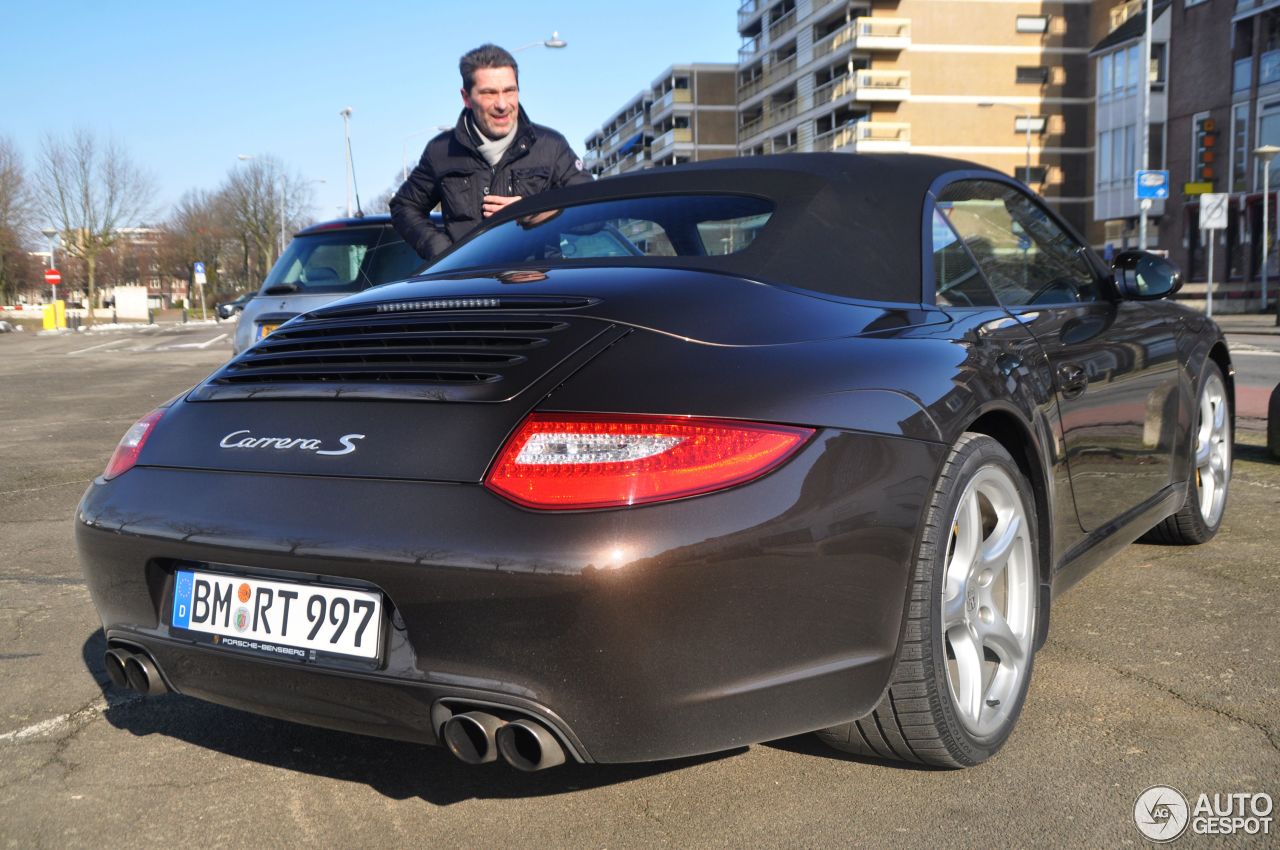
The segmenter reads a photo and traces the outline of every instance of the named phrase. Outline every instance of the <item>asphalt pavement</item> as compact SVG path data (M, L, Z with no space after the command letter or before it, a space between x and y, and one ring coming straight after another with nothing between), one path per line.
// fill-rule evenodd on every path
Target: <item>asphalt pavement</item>
M177 695L142 699L111 689L102 670L103 637L80 573L71 533L75 503L129 425L155 405L191 386L229 356L228 325L44 337L29 333L0 334L0 706L0 847L370 846L489 847L1123 847L1143 844L1132 815L1136 797L1151 785L1170 785L1186 795L1261 791L1280 798L1280 510L1280 464L1265 457L1259 419L1241 419L1230 505L1220 536L1203 547L1128 546L1055 603L1049 642L1039 655L1027 705L1013 738L990 763L965 771L924 770L847 757L805 735L697 759L633 766L573 765L525 776L501 764L469 768L436 749L325 731L237 712ZM1276 846L1274 822L1269 838L1183 836L1176 847ZM1260 387L1276 359L1267 343L1239 337L1254 347Z

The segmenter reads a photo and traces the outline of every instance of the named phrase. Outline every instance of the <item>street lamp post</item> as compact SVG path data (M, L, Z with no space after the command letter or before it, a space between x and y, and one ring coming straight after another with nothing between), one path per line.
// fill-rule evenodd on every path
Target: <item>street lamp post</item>
M49 268L51 271L56 269L54 250L55 241L58 231L53 227L42 229L42 234L49 240ZM57 287L55 283L52 287L52 301L57 302Z
M1141 71L1142 83L1142 124L1140 158L1140 169L1144 171L1149 168L1151 98L1150 69L1152 46L1153 8L1155 0L1150 0L1145 5L1145 26L1143 44L1144 63ZM1149 210L1152 205L1150 199L1143 199L1140 204L1139 239L1139 250L1146 251L1148 230Z
M1270 233L1269 213L1270 199L1269 175L1272 161L1280 152L1280 147L1272 145L1264 145L1253 150L1254 154L1262 164L1263 170L1263 195L1262 199L1263 215L1262 236L1263 240L1261 282L1261 308L1264 313L1267 307L1267 299ZM1280 310L1280 302L1277 309Z
M352 180L353 168L351 158L350 133L350 117L353 111L352 107L343 107L339 113L343 120L344 128L346 168L346 215L349 219L353 214L352 206Z

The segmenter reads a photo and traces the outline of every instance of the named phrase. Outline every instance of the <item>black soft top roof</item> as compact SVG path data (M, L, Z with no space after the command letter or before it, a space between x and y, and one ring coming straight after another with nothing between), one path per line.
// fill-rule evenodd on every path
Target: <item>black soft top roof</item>
M628 258L627 263L680 266L728 273L756 280L785 284L858 299L915 303L921 301L921 259L923 212L929 187L939 176L956 171L978 171L999 175L986 167L959 160L908 154L863 154L803 153L723 159L635 172L541 194L512 205L487 223L493 225L540 210L592 202L662 194L738 194L767 198L777 205L771 221L745 250L730 255Z

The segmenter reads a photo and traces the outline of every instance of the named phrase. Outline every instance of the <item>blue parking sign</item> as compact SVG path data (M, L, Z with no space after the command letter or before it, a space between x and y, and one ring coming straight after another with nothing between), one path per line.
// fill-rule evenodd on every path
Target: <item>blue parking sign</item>
M1165 170L1138 170L1135 175L1135 198L1139 200L1147 199L1156 200L1162 200L1167 198L1169 194L1169 172Z
M197 274L205 274L205 264L202 262L194 262L194 272Z

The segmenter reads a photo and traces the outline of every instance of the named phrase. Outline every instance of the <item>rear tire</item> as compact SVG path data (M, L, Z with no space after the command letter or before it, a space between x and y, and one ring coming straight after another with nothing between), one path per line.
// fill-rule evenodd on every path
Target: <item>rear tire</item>
M911 587L908 617L889 689L869 716L817 732L820 738L837 749L860 755L947 767L973 766L992 756L1008 738L1021 711L1030 681L1039 596L1039 576L1035 513L1028 482L1003 446L988 436L966 432L952 449L936 486L921 535Z
M1229 403L1221 370L1215 362L1209 361L1202 381L1190 446L1192 466L1185 504L1178 512L1164 520L1144 535L1143 541L1166 545L1189 545L1205 543L1216 535L1224 517L1232 470L1233 440Z

